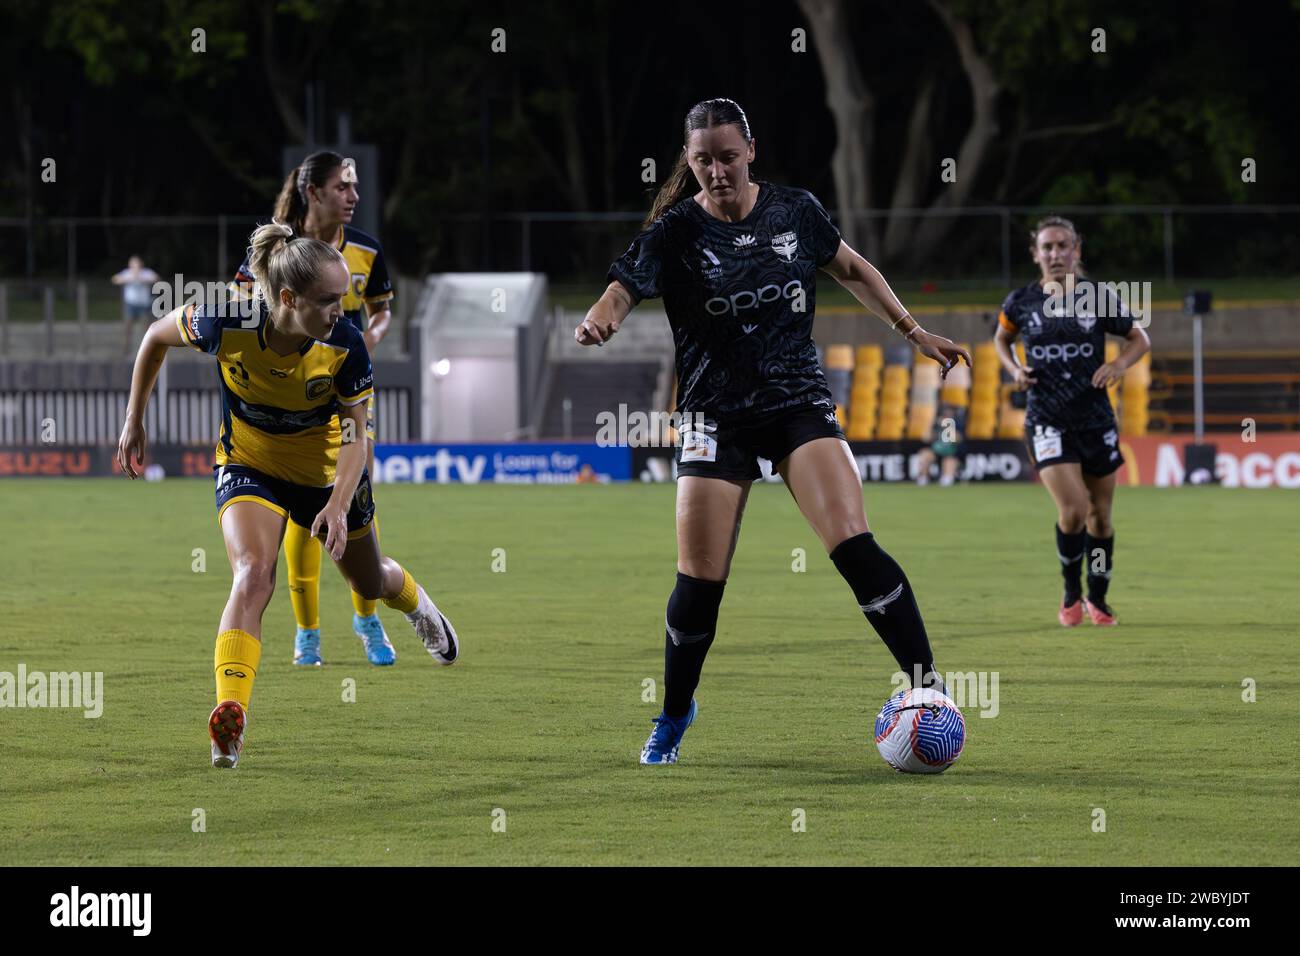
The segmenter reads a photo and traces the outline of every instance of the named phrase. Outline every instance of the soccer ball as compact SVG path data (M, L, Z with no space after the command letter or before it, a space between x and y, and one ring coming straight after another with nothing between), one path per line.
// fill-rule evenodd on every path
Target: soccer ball
M909 773L942 773L962 755L965 741L965 720L954 702L938 690L924 688L901 691L888 699L876 717L874 728L875 741L882 758L897 771Z

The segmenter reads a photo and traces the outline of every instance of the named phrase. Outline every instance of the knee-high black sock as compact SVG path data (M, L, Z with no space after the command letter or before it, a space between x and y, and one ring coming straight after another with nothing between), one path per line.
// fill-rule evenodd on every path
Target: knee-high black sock
M1082 593L1081 580L1081 571L1086 551L1085 531L1069 534L1062 531L1058 526L1054 526L1056 538L1056 547L1061 567L1067 604L1072 604L1080 598Z
M1087 585L1089 602L1105 604L1106 595L1110 583L1113 566L1113 555L1114 537L1113 533L1109 538L1096 538L1086 534Z
M915 684L919 672L923 684L929 685L926 675L934 669L932 652L921 616L910 585L902 569L879 545L870 531L844 540L832 550L830 557L852 590L867 619L887 646L901 668Z
M698 579L678 572L676 585L667 605L665 640L665 690L664 713L671 718L680 718L687 714L698 683L705 658L714 639L719 609L726 581L717 582Z

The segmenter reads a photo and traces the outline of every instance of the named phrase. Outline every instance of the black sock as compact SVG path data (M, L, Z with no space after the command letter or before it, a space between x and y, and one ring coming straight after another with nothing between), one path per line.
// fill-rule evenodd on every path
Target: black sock
M664 713L671 718L681 718L689 712L692 698L698 685L703 664L714 638L719 609L726 581L715 582L698 579L678 572L675 588L669 599L666 616L665 645L665 688Z
M1064 533L1058 526L1054 526L1056 537L1056 547L1064 581L1066 604L1072 604L1082 596L1081 572L1086 550L1084 530L1071 534Z
M867 619L890 650L900 667L915 684L918 673L924 676L933 669L933 656L922 619L909 582L899 565L879 546L870 531L844 540L832 550L830 557L852 590ZM928 686L930 681L922 680Z
M1096 538L1086 534L1086 557L1088 570L1087 577L1088 600L1092 603L1104 605L1112 573L1114 537L1113 533L1109 538Z

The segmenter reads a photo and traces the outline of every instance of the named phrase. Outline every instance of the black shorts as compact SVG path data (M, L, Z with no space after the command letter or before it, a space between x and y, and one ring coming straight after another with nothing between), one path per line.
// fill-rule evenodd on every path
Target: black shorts
M304 486L267 475L248 466L233 464L214 467L215 498L219 524L225 509L236 502L252 500L308 529L328 501L333 489ZM348 540L362 537L369 532L376 511L368 472L363 471L347 515Z
M1084 474L1100 477L1108 475L1120 468L1124 461L1119 449L1118 428L1114 425L1088 429L1058 429L1054 426L1027 423L1025 437L1030 458L1039 470L1052 465L1064 463L1079 463Z
M844 434L836 419L833 407L817 404L807 404L764 414L738 422L719 422L707 416L692 419L692 426L683 425L675 453L678 476L694 476L738 480L756 480L763 476L757 460L762 458L777 466L796 448L812 440L829 437L844 439Z

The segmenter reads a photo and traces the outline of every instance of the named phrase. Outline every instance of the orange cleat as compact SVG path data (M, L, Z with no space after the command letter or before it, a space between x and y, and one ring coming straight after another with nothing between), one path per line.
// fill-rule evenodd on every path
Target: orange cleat
M1058 613L1058 620L1063 627L1075 627L1081 623L1083 614L1083 602L1078 598L1068 605L1063 597L1062 605Z
M1113 610L1101 601L1095 602L1084 599L1082 603L1094 625L1101 626L1115 626L1118 622Z
M214 767L223 768L232 768L236 766L241 754L248 720L246 711L238 701L228 700L220 703L212 712L209 719L209 731L212 744L212 762Z

